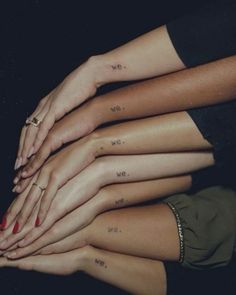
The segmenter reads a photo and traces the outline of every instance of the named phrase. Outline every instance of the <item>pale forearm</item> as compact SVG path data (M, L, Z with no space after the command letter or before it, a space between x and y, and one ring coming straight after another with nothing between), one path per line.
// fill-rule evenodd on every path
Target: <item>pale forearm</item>
M113 183L119 183L148 180L161 178L180 175L190 173L197 170L210 166L214 164L214 159L212 153L204 152L190 152L186 153L155 154L146 155L118 156L108 156L97 159L87 172L87 173L83 175L86 179L86 174L91 175L89 182L93 184L94 187L100 187Z
M165 26L162 26L135 39L113 50L101 55L92 57L90 61L97 65L97 85L102 85L110 82L142 79L165 74L185 68L184 64L178 56L170 39Z
M84 259L82 270L86 273L97 279L98 279L134 294L145 295L160 295L160 294L164 295L166 290L166 281L165 270L162 262L154 260L136 257L120 254L90 247L86 252Z

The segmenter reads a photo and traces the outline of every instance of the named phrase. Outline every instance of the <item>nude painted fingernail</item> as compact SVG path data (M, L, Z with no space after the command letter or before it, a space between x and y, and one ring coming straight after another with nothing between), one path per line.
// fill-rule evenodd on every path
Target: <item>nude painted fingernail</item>
M15 177L13 181L14 184L17 184L19 181L19 177Z
M10 258L10 259L16 256L16 252L9 252L11 253L6 253L6 256L4 257Z
M19 161L18 157L15 162L14 169L15 170L17 170Z
M31 147L27 158L30 158L32 155L34 151L34 147Z
M18 161L17 165L16 170L20 168L22 163L22 158L21 156L18 160Z
M27 170L25 171L23 171L21 175L23 177L27 176Z
M17 245L19 247L24 247L25 243L25 239L21 240Z
M19 228L19 223L17 220L12 231L13 234L16 234L18 232Z

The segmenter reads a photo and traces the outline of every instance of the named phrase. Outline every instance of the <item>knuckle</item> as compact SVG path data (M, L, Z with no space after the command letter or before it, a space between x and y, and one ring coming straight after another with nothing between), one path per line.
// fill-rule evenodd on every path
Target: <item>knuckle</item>
M18 213L18 209L16 208L12 208L8 214L8 219L10 220L15 218L15 217Z
M60 175L57 171L53 170L51 173L51 178L53 182L58 182L60 177Z
M41 149L36 155L33 162L31 163L31 167L34 168L34 167L37 162L41 162L44 158L44 151Z
M46 102L46 97L45 97L41 99L38 104L39 107L43 107Z
M50 237L52 235L53 236L57 236L60 232L57 227L55 227L51 228L48 232Z

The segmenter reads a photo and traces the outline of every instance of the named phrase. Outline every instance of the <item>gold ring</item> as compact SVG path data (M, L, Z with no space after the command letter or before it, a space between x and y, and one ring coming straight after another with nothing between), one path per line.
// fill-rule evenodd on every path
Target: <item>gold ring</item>
M37 118L35 116L33 119L27 118L26 122L25 123L26 126L31 125L35 126L33 127L38 127L41 122L42 121Z
M41 192L45 191L46 188L42 188L41 186L36 183L33 183L34 186L38 187L41 191Z

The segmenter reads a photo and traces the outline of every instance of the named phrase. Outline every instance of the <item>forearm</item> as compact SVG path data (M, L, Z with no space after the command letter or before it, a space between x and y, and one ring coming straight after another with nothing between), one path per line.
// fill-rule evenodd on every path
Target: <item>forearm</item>
M133 294L146 295L156 294L155 295L165 294L166 286L165 270L162 262L143 258L130 256L89 247L89 249L85 250L84 260L82 270L93 277L115 286Z
M94 157L111 154L135 154L156 153L200 150L210 148L211 146L204 138L189 115L185 112L179 112L150 118L123 123L105 128L98 129L88 136L86 142Z
M172 44L165 26L162 26L137 38L131 41L126 44L104 54L90 58L92 59L89 61L97 65L97 85L102 85L110 82L142 79L165 74L185 68L183 63L178 56Z
M89 168L83 176L91 174L89 182L94 184L92 186L99 188L112 183L119 183L141 181L175 176L185 174L210 166L214 164L214 159L212 153L204 152L189 152L187 153L154 154L147 155L117 156L107 156L96 160ZM87 186L89 185L86 180Z
M235 98L236 88L235 82L236 70L236 56L231 57L196 67L151 80L137 83L114 91L94 99L90 102L90 106L93 117L93 124L96 126L106 122L124 119L138 118L143 117L177 111L186 110L192 108L225 102Z
M78 248L84 245L90 245L102 249L121 253L131 255L161 260L169 260L178 261L180 253L178 232L176 224L176 220L172 212L168 206L164 204L157 204L141 207L124 208L110 211L98 215L92 223L85 228L75 234L73 238L75 244Z

